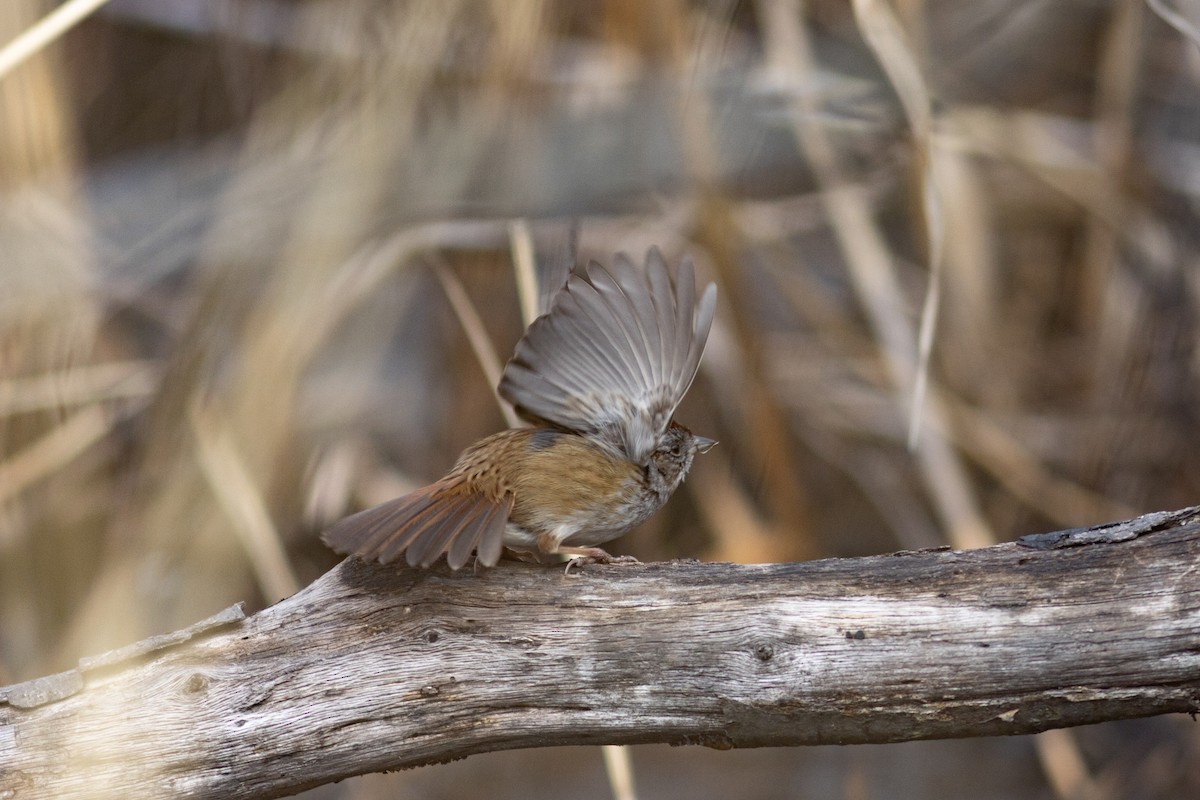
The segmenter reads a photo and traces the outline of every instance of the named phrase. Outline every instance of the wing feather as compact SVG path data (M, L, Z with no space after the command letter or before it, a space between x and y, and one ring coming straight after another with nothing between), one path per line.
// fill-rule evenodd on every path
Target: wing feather
M648 354L662 350L662 332L647 330L642 320L652 319L654 315L654 306L648 294L641 290L644 280L642 271L624 254L616 254L611 270L604 270L612 277L620 291L624 302L631 308L641 336L642 355L650 362L651 368L657 370L651 375L650 382L656 384L662 381L664 376L656 359L650 358Z
M676 310L677 304L674 290L666 263L660 252L654 247L647 256L647 276L649 280L650 295L656 314L656 327L660 337L660 348L656 355L667 368L668 374L672 364L674 347L670 345L678 338L690 338L690 330L679 330ZM659 385L673 386L665 381Z
M709 284L704 291L697 309L692 327L691 347L688 351L687 360L680 374L680 383L675 385L681 386L681 396L686 393L695 377L715 315L717 292L715 284Z
M500 395L512 403L523 416L587 434L593 434L638 464L649 455L695 376L715 312L716 286L709 284L697 305L694 269L689 259L684 259L674 279L658 248L651 248L641 269L624 254L617 254L609 268L591 262L584 272L573 275L551 304L549 311L530 325L506 367L499 386Z
M644 349L638 346L631 337L635 324L623 318L620 305L615 308L606 296L609 290L602 282L597 283L589 270L590 283L578 277L570 297L564 303L564 311L557 319L559 331L569 330L576 335L575 342L579 349L575 351L580 360L601 360L616 367L607 377L609 383L620 383L632 374L643 380L649 380L642 353ZM572 301L578 304L577 310L569 308ZM573 322L578 318L582 324ZM571 316L566 315L575 310Z
M669 380L673 386L678 384L685 379L683 374L688 367L689 353L695 346L696 337L693 325L696 310L695 301L695 281L693 265L690 258L683 258L677 273L676 281L678 304L676 310L675 337L672 349L672 369ZM706 341L707 329L701 342Z
M577 385L573 388L583 390L598 380L611 384L621 382L635 367L623 358L619 342L607 328L598 326L595 331L589 331L571 323L569 317L563 316L549 320L550 330L560 348L569 348L574 355L572 359L556 359L560 362L558 372L564 376L574 376ZM580 316L593 315L597 316L604 313L587 301L580 303ZM576 296L585 296L582 290Z
M621 334L619 345L624 352L626 362L632 363L637 368L627 370L625 374L635 376L643 385L653 385L661 380L658 359L654 357L658 349L658 336L652 344L640 319L643 311L614 275L595 262L589 267L588 274L598 298L604 305ZM647 300L644 294L634 291L632 296Z

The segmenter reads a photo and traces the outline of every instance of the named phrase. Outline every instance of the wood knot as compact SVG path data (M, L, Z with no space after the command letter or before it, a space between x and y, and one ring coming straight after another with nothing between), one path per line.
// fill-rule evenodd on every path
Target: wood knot
M196 694L204 691L208 688L209 682L207 677L199 673L194 673L187 678L182 690L186 694Z

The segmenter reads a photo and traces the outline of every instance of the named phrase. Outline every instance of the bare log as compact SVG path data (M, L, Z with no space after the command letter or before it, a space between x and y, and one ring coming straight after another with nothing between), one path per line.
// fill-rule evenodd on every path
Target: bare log
M718 748L871 742L1026 733L1109 720L1200 709L1200 508L1143 516L1125 523L1034 537L981 550L904 552L880 557L752 566L684 562L564 570L509 562L488 571L409 570L347 560L298 594L246 619L236 608L191 628L83 662L77 670L0 691L0 798L124 797L261 798L280 796L356 774L443 761L486 751L551 745L661 742L702 744Z

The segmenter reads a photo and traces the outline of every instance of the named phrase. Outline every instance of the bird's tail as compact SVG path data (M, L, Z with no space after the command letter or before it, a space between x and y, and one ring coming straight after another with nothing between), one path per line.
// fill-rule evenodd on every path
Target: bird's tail
M362 511L339 521L322 534L323 541L337 552L390 563L404 554L408 565L429 567L445 552L450 568L458 569L465 565L472 552L477 552L479 564L491 567L497 562L501 553L504 531L514 499L509 493L497 500L464 488L461 481L449 478L414 491L409 494Z

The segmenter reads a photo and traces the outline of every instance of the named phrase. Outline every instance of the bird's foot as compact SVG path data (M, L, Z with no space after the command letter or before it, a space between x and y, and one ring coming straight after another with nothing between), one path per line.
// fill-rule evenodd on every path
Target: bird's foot
M558 552L562 554L574 556L567 562L564 574L570 575L572 567L590 564L621 564L634 565L642 563L635 557L627 555L613 556L603 549L595 547L559 547Z

